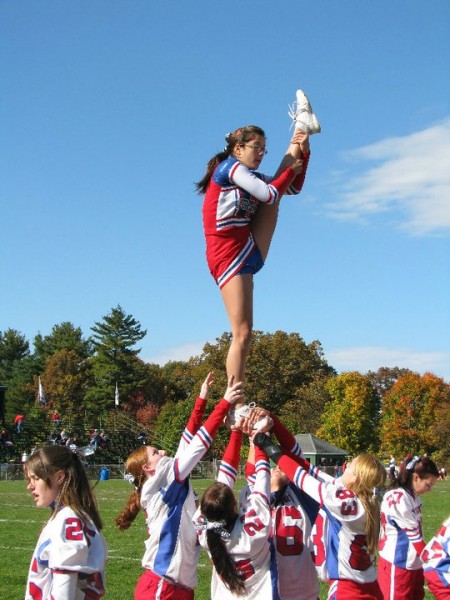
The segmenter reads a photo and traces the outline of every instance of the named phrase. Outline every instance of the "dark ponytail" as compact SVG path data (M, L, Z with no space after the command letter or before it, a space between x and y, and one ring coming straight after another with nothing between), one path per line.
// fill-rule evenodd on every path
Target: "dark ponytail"
M205 492L202 498L200 506L203 517L211 522L224 522L230 531L238 515L236 499L232 490L229 486L223 483L217 482L209 487ZM223 538L217 530L213 529L206 530L206 539L211 558L217 573L224 583L235 596L241 596L246 594L246 589L244 580L242 576L236 569L235 565L228 552Z
M426 456L420 457L416 456L412 458L406 458L400 465L398 473L395 477L389 489L394 489L400 487L412 491L412 486L413 474L417 474L420 479L424 479L430 475L437 477L440 475L437 467L433 460Z
M243 145L253 139L257 135L265 136L264 132L259 126L250 125L245 127L236 129L233 133L229 133L225 136L226 144L225 148L211 158L207 164L206 172L204 176L196 185L196 189L199 194L205 194L213 173L218 164L230 156L232 156L236 145Z

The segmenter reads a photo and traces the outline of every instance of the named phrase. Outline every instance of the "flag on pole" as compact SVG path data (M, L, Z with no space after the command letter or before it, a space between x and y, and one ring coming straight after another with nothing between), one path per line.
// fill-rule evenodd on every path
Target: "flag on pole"
M119 394L118 385L116 381L115 394L115 406L118 407L119 405Z
M41 381L40 377L39 375L38 382L38 403L41 404L45 405L46 404L46 400Z

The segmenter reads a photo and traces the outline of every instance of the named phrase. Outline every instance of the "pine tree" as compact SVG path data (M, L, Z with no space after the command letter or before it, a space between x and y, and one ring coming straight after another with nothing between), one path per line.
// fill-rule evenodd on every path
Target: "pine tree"
M138 342L145 337L147 331L142 329L140 323L131 315L127 315L119 304L117 307L112 309L110 314L104 316L102 322L96 322L91 329L93 333L92 340L95 352L91 362L94 383L85 396L86 408L89 412L99 415L103 414L114 405L114 392L117 381L122 401L137 392L145 384L145 371L142 367L142 361L137 357L141 349L135 347Z

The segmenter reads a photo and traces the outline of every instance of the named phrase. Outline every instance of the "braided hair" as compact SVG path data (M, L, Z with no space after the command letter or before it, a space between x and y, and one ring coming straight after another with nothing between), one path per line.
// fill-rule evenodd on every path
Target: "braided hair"
M146 464L148 459L147 450L147 446L143 445L132 452L129 456L126 462L125 467L127 474L127 480L134 485L134 489L131 493L124 508L115 520L116 525L120 531L128 529L136 518L141 508L140 498L142 489L145 479L144 473L142 467Z

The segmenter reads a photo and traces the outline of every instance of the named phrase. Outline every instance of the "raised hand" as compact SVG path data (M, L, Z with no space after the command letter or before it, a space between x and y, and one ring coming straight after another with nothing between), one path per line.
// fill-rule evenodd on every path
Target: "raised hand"
M244 397L243 383L241 382L234 383L235 378L233 374L229 379L227 388L224 395L224 399L228 401L230 404L234 404L237 402L243 403Z
M214 371L210 371L207 375L203 383L202 384L199 397L203 399L207 399L209 391L209 389L213 382L213 379Z

